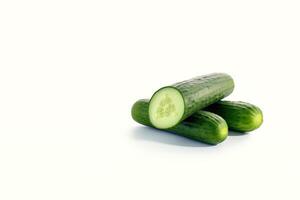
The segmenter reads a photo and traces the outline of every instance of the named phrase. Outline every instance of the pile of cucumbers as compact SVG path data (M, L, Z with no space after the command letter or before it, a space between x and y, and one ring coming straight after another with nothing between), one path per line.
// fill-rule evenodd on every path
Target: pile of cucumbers
M234 81L230 75L222 73L207 74L209 75L200 76L174 84L169 86L163 87L156 91L150 99L141 99L135 102L131 111L132 118L137 122L144 125L174 133L185 137L209 144L217 144L225 140L228 135L228 129L239 132L248 132L256 129L262 124L263 120L262 111L256 106L249 103L238 101L222 101L222 99L232 93L234 86Z

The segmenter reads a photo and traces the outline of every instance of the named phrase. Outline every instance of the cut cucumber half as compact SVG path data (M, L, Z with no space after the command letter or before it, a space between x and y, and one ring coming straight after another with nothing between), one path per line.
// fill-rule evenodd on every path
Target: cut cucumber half
M150 101L149 110L149 117L151 122L154 127L161 129L165 129L170 128L178 124L182 121L190 116L197 111L210 105L218 101L227 96L232 92L234 88L234 84L233 80L229 75L222 73L214 73L207 75L203 76L199 76L191 79L176 83L170 86L164 87L155 92Z
M149 109L150 116L150 120L154 127L161 128L161 129L168 128L179 122L183 116L184 112L184 100L181 94L176 88L170 87L165 87L156 92L151 101Z

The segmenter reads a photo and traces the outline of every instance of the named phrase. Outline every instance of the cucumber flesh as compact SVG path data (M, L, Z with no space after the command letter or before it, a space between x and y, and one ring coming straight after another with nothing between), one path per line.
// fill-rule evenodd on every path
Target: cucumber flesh
M150 120L155 127L163 129L168 128L173 125L180 121L184 113L184 102L183 98L181 94L177 89L170 87L166 87L161 89L153 96L153 97L151 101L151 105L149 109L150 116Z
M153 126L157 128L164 129L170 128L176 125L185 119L189 117L197 111L206 107L218 101L227 96L232 92L234 88L234 84L233 80L229 75L221 73L214 73L208 75L196 77L188 80L176 83L170 86L164 87L155 92L150 101L149 112L150 120Z

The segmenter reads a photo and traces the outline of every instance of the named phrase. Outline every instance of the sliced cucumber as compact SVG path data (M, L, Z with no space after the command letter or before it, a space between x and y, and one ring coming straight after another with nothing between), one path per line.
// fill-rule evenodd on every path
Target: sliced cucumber
M164 87L158 90L152 97L150 101L149 109L149 113L150 121L154 127L162 129L170 128L176 125L197 111L209 105L214 103L227 96L233 91L234 85L233 79L229 75L221 73L208 74L210 75L201 76L174 84L170 86Z

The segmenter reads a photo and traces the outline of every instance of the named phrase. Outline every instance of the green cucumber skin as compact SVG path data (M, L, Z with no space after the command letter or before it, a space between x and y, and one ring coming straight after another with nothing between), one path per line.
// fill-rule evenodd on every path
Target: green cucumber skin
M185 107L184 109L184 113L181 119L178 123L189 117L197 111L206 107L222 99L232 93L234 86L234 82L231 76L227 74L223 73L213 73L208 75L200 76L191 79L176 83L172 85L166 87L171 87L177 89L181 94L184 100ZM160 89L167 88L164 87Z
M205 111L198 111L182 122L173 127L168 129L163 129L176 134L182 136L195 140L209 144L215 145L223 141L227 138L228 132L228 128L226 123L224 119L215 114ZM134 103L132 107L131 114L133 119L137 122L141 124L155 128L151 123L149 117L148 111L149 103L149 99L141 99Z
M232 130L240 132L247 132L252 131L260 127L263 121L263 115L261 109L254 105L249 103L238 101L220 101L204 109L204 110L212 112L222 117L227 123L230 130Z

